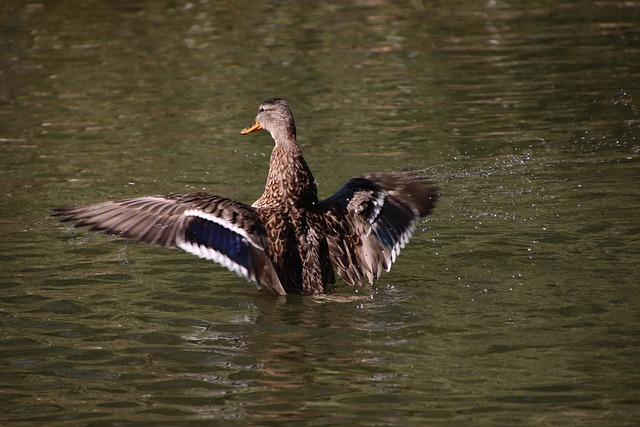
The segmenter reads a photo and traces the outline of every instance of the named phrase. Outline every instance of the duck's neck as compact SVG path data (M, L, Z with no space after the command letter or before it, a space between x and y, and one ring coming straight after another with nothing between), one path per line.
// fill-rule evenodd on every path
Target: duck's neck
M271 154L270 167L263 195L252 206L259 208L275 207L290 208L309 208L318 202L317 190L314 178L302 155L301 149L297 144L294 137L290 137L284 140L276 138L276 144Z

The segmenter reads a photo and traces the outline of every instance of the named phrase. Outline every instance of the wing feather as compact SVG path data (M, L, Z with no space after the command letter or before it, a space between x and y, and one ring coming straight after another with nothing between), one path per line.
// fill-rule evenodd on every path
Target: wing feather
M339 275L350 284L358 284L362 277L367 277L370 283L379 278L383 270L388 271L412 235L419 219L429 214L432 210L438 197L437 188L421 175L411 172L399 172L397 173L376 173L350 179L333 195L320 203L326 210L327 221L331 222L327 228L332 231L328 237L330 258Z
M193 254L216 262L257 284L262 284L278 294L285 294L277 273L270 259L265 227L260 220L254 208L229 199L203 193L191 193L184 195L176 195L143 197L70 208L56 209L54 215L64 217L63 221L77 221L76 226L87 226L94 231L101 231L121 237L135 239L144 243L172 248L179 248Z

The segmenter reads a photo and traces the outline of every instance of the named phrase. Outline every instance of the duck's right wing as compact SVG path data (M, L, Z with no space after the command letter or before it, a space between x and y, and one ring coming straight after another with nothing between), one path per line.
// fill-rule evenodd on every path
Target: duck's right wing
M54 209L54 216L63 216L65 221L78 221L76 226L87 226L94 231L103 231L116 236L135 239L144 243L172 248L179 248L197 256L214 261L243 277L257 284L261 283L276 293L284 295L285 293L269 255L266 231L255 210L251 207L229 199L204 193L192 193L183 195L153 196L114 201L70 208Z
M413 172L397 172L395 173L377 173L350 179L334 194L320 203L327 209L327 229L333 231L328 238L330 256L339 275L350 284L356 284L365 276L372 282L379 277L383 269L388 271L401 250L409 240L419 219L429 214L433 208L438 197L437 188L424 177Z

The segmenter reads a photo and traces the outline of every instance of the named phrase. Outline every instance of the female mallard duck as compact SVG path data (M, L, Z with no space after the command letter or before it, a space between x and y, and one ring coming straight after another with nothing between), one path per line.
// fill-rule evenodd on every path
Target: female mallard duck
M70 208L57 209L55 214L83 226L154 245L182 249L197 256L215 261L240 275L277 293L319 294L325 292L327 284L335 282L334 269L348 284L357 285L365 275L371 283L380 276L383 269L388 271L399 252L408 241L420 217L428 215L434 206L438 191L424 177L412 172L377 173L351 178L335 194L324 200L318 199L315 181L297 143L294 119L286 101L279 99L269 99L261 104L254 123L240 132L246 134L261 129L268 130L275 142L265 189L260 198L250 206L225 198L200 192L182 195L150 196Z

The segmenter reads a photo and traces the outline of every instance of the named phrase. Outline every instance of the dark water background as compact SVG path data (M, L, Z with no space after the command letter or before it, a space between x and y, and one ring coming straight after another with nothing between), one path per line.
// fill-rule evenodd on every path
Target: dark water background
M640 3L633 1L279 1L60 1L28 2L5 0L0 3L0 345L0 425L375 425L382 426L527 425L638 426L640 419ZM353 174L402 169L422 169L440 184L443 196L434 215L423 222L395 265L374 287L352 288L340 282L325 298L275 297L211 263L180 252L147 247L73 229L48 217L49 208L141 195L205 190L250 203L261 194L272 144L267 133L242 137L238 131L252 121L259 101L275 96L287 98L296 116L300 141L325 197Z

